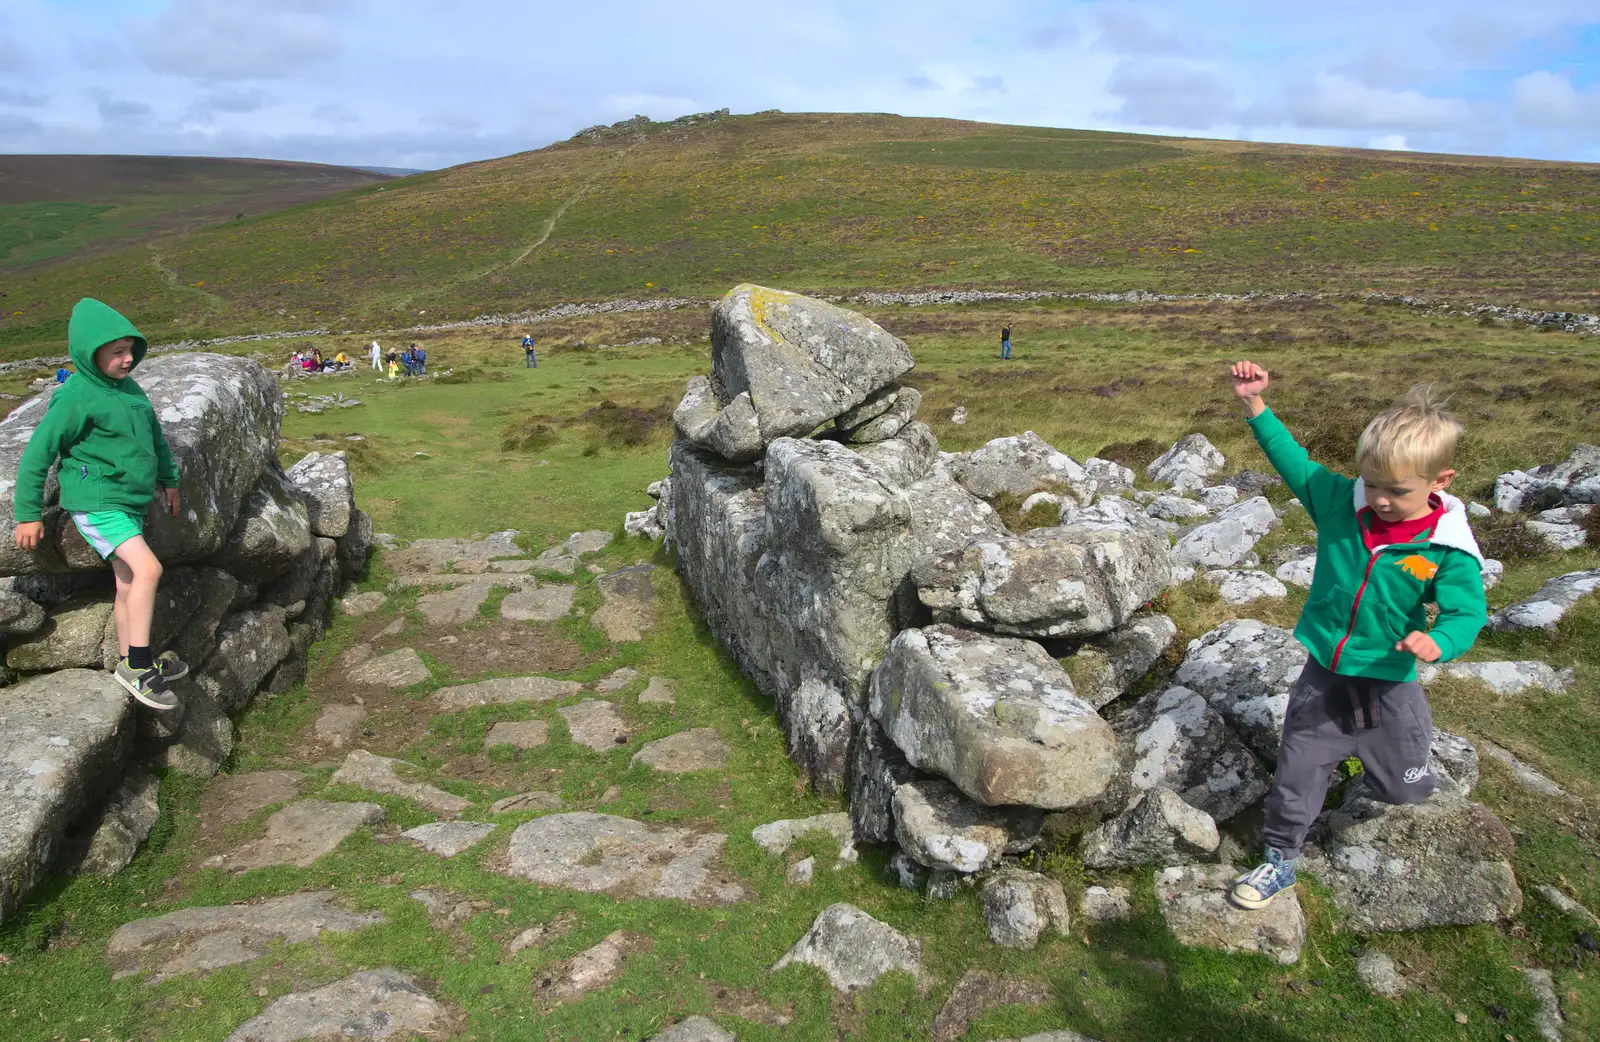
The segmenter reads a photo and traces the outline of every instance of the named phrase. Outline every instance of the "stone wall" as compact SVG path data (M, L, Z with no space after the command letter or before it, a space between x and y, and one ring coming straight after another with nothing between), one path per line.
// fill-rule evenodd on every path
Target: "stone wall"
M372 533L370 521L356 506L344 453L312 454L284 472L277 457L284 406L275 378L254 361L222 355L182 354L150 359L137 370L182 473L180 514L174 518L151 506L146 536L165 565L151 637L155 653L171 650L191 666L191 674L175 686L182 705L160 714L136 704L108 674L120 653L112 612L113 584L110 570L86 544L56 502L59 490L52 471L46 490L46 543L34 554L15 549L11 501L18 460L48 403L50 391L24 404L0 424L0 632L5 635L5 667L0 688L0 919L53 867L71 872L59 853L108 846L78 832L93 827L127 830L126 818L98 806L136 762L203 777L215 773L232 752L234 716L260 693L280 693L304 678L309 646L322 635L338 587L364 571ZM149 821L117 857L96 856L92 869L112 873L124 865L151 826Z

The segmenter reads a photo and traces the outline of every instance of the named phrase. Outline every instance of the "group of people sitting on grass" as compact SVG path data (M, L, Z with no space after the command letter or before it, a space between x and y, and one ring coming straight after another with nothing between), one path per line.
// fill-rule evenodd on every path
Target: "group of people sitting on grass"
M298 366L305 372L327 373L348 370L353 366L345 352L340 351L331 359L324 359L319 348L312 347L310 351L304 352L297 350L291 354L290 364Z

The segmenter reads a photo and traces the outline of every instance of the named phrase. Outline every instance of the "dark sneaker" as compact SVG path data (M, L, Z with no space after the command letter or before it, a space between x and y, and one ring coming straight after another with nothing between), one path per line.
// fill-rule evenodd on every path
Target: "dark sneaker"
M155 661L155 666L159 671L162 679L169 684L185 677L189 674L190 668L172 652L168 651L161 654Z
M154 710L164 711L176 708L180 702L172 692L158 668L137 670L128 665L127 659L121 659L114 670L114 677L138 702Z
M1239 878L1228 895L1234 904L1248 910L1259 910L1269 903L1280 893L1296 886L1295 861L1284 860L1280 852L1273 848L1268 848L1265 862Z

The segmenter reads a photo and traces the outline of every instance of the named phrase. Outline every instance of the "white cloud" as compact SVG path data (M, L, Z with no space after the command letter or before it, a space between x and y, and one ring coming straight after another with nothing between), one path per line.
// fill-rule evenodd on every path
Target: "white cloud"
M1574 88L1567 76L1542 70L1520 77L1514 85L1514 104L1518 119L1535 126L1557 128L1600 128L1600 88L1581 92Z
M1141 125L1203 129L1233 121L1234 95L1232 88L1215 72L1167 60L1123 60L1114 68L1107 83L1108 90L1122 100L1121 109L1111 115L1123 122Z
M1432 131L1460 128L1470 122L1473 116L1471 105L1463 99L1430 97L1415 90L1394 90L1368 86L1337 74L1325 73L1289 90L1290 98L1273 113L1283 121L1299 127L1353 130L1387 130Z
M1099 44L1120 54L1156 55L1165 54L1192 54L1200 50L1198 38L1192 34L1175 30L1152 22L1144 14L1130 7L1102 7L1095 12L1095 19L1099 32Z
M334 56L339 40L326 11L339 4L320 0L177 0L167 11L132 24L131 34L139 54L153 70L209 80L230 80L289 77Z
M1373 149L1399 151L1407 151L1408 147L1406 136L1402 134L1387 134L1372 139L1367 143L1367 147Z

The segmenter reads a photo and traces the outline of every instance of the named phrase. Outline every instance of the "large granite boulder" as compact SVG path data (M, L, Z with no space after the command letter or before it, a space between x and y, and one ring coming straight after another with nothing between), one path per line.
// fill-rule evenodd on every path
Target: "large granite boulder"
M971 798L986 806L1025 805L1049 809L1066 809L1095 801L1110 783L1116 766L1116 745L1109 725L1075 695L1070 678L1042 647L1030 641L989 636L945 625L899 632L871 679L870 711L911 764L947 777Z
M145 538L167 566L206 559L219 549L236 522L243 501L275 458L284 405L274 377L257 363L244 358L210 354L173 354L148 358L137 368L136 379L147 395L179 468L182 508L175 518L153 504L146 518ZM0 486L0 575L105 568L57 505L59 488L53 469L45 484L45 541L37 551L23 552L14 546L14 477L23 450L46 409L53 389L25 403L0 422Z
M226 712L235 712L244 707L269 673L289 655L290 643L283 609L270 605L244 609L227 617L217 629L215 651L198 671L194 683Z
M1171 572L1164 543L1127 525L1078 522L1057 527L1035 529L1024 534L978 537L956 552L919 558L911 570L920 601L931 609L935 620L1018 636L1045 637L1088 636L1106 633L1124 624L1136 610L1171 585Z
M308 505L311 529L316 536L338 539L347 535L355 511L353 485L345 452L340 451L331 453L312 452L293 465L287 473L287 480L305 496Z
M1267 956L1283 966L1298 962L1307 931L1307 921L1296 890L1285 891L1264 909L1246 911L1232 904L1225 895L1241 870L1226 864L1198 864L1164 869L1155 878L1156 897L1164 920L1178 942L1187 946L1207 948L1231 954L1251 953Z
M896 436L915 418L921 403L921 393L916 388L893 386L882 391L873 399L869 399L872 415L864 419L860 419L860 411L865 405L837 418L835 423L843 440L852 444L863 445L881 442Z
M245 501L239 517L221 549L209 562L246 581L259 584L268 583L289 572L310 548L313 538L306 499L275 464L266 468Z
M1600 569L1566 573L1546 581L1537 592L1530 597L1501 609L1489 617L1488 624L1492 630L1506 631L1541 629L1553 634L1559 623L1577 602L1600 591Z
M1076 499L1086 493L1092 494L1092 481L1082 465L1057 450L1033 431L1027 431L1020 435L994 439L978 449L955 457L950 464L951 473L961 485L980 498L991 499L1007 493L1023 498L1037 492L1071 492Z
M1564 462L1535 467L1530 471L1515 470L1501 475L1497 478L1494 490L1495 505L1502 511L1535 511L1582 503L1600 503L1600 446L1579 443Z
M1177 631L1176 624L1167 615L1153 614L1136 618L1130 623L1081 646L1063 665L1072 677L1079 697L1098 710L1125 694L1144 677L1169 646Z
M1268 791L1268 776L1220 714L1200 694L1183 687L1175 687L1149 694L1116 718L1113 724L1120 743L1121 770L1107 797L1118 810L1131 797L1161 788L1171 788L1185 803L1210 815L1217 822L1225 822L1262 799Z
M1173 681L1200 694L1244 736L1258 756L1275 764L1290 692L1309 656L1291 632L1250 618L1228 621L1191 642Z
M1341 808L1328 816L1328 834L1321 856L1303 858L1304 867L1330 888L1349 928L1364 933L1403 931L1439 926L1491 923L1517 915L1523 900L1513 870L1514 843L1508 830L1488 808L1462 799L1436 796L1423 803L1395 806L1374 802L1355 784Z
M103 591L97 595L74 598L52 607L39 627L31 635L12 641L6 653L6 664L12 669L28 672L100 667L104 660L104 647L107 630L111 630L115 642L111 591Z
M910 370L915 363L904 343L859 314L811 298L743 283L732 290L712 309L712 377L704 386L693 386L674 418L681 436L734 460L758 458L761 447L783 437L806 437L824 423L857 406Z
M1275 512L1267 498L1258 496L1243 501L1222 511L1212 520L1197 526L1182 537L1171 550L1173 563L1208 569L1233 567L1245 559L1255 545L1277 520Z
M849 815L856 837L864 843L885 843L893 841L895 836L894 798L896 790L905 783L926 776L911 765L883 732L876 720L867 715L859 724L853 746L849 786Z
M1210 484L1209 479L1226 465L1225 457L1202 434L1194 433L1182 437L1170 448L1147 466L1146 474L1153 481L1168 485L1181 492L1194 492Z
M0 700L0 921L11 914L49 866L68 827L119 781L134 735L134 716L127 693L105 672L71 669L43 676L6 690Z
M1210 815L1186 803L1170 789L1162 787L1146 792L1124 813L1085 834L1080 844L1080 858L1087 867L1100 869L1136 867L1147 864L1166 866L1186 864L1214 853L1220 844L1220 836Z

